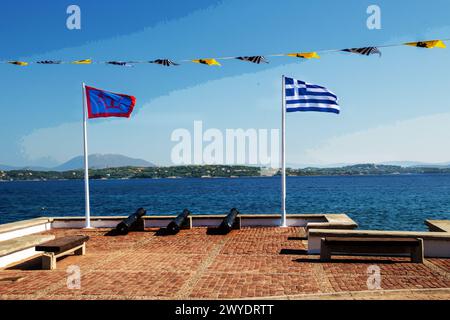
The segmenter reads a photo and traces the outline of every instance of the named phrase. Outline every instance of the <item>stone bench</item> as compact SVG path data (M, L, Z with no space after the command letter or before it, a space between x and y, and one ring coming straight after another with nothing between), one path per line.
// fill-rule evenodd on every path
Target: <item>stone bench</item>
M346 238L338 237L321 238L321 244L320 257L321 261L330 261L332 255L341 255L339 256L356 255L362 256L368 255L385 256L410 255L412 263L423 263L424 258L423 253L423 240L416 238L375 238L353 237Z
M324 214L324 221L318 222L311 222L307 223L306 227L306 231L309 231L311 229L337 229L352 230L358 227L357 223L351 219L348 215L344 214Z
M21 237L32 234L44 232L50 230L53 219L51 218L36 218L33 219L8 223L0 225L0 241L3 241Z
M26 235L28 236L19 237L7 240L0 241L0 268L6 267L16 262L21 261L34 256L38 254L35 249L35 246L39 245L48 241L55 239L55 235Z
M364 230L349 230L327 229L310 229L308 232L308 254L320 254L321 240L323 238L333 237L346 238L378 238L376 239L385 238L395 238L399 239L406 238L419 238L423 240L424 252L424 257L435 258L450 258L450 233L440 232L401 231L386 231Z
M86 243L89 239L89 236L80 235L75 236L69 236L56 239L37 246L36 247L36 251L40 251L44 252L42 259L42 269L47 270L52 270L56 269L56 264L57 258L71 254L80 255L84 255L86 248Z
M435 232L445 232L450 233L450 220L426 220L425 223L428 227L430 231Z

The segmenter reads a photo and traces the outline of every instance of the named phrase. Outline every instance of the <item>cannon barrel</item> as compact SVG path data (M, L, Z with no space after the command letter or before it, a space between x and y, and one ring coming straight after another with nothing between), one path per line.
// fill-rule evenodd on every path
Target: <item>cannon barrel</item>
M230 210L230 213L226 216L222 222L219 227L219 231L224 234L225 234L229 233L232 229L235 223L236 219L239 214L239 211L235 208L234 208Z
M166 229L168 233L175 234L177 234L180 230L183 225L184 225L186 220L191 213L188 209L184 209L182 213L177 216L174 220L170 222Z
M146 214L146 210L143 208L139 208L136 212L125 219L117 225L116 230L119 234L128 234L128 233L133 226Z

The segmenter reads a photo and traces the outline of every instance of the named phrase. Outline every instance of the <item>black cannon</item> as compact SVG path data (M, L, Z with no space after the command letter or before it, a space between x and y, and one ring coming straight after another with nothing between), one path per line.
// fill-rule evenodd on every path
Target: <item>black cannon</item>
M136 212L118 224L115 230L117 234L126 235L130 231L134 229L139 225L140 225L142 230L144 226L144 222L142 218L146 213L146 210L143 208L139 208Z
M220 225L218 229L221 234L227 234L232 230L234 225L235 225L238 214L239 216L239 212L236 208L232 208L234 209L231 209L229 214L226 216Z
M172 234L177 234L180 230L183 225L185 225L186 221L191 213L188 209L184 209L182 213L177 216L174 220L170 222L166 229L167 233Z

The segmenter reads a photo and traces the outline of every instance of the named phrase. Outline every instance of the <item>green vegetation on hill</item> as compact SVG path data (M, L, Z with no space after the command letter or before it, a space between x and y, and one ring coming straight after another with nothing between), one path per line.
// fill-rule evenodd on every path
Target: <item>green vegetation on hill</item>
M335 168L316 168L294 169L286 169L287 175L294 176L315 176L358 175L385 175L408 174L423 174L446 173L450 173L450 168L424 167L405 167L389 165L361 164L354 165Z
M91 179L128 179L151 178L191 178L234 177L241 177L260 176L260 167L238 166L231 166L211 165L209 166L184 166L162 167L128 167L97 169L90 169L89 174ZM83 170L74 170L61 172L53 171L12 170L14 171L0 171L0 180L44 180L83 179L84 174Z
M251 177L277 175L281 174L275 170L263 170L259 167L243 166L206 165L204 166L183 166L161 167L128 167L97 169L90 169L89 173L92 179L129 179L152 178L203 178L226 177ZM382 175L411 174L437 174L450 173L450 168L426 167L406 167L387 165L362 164L335 168L316 168L294 169L287 169L287 176L329 176ZM62 180L83 179L84 175L82 170L74 170L61 172L51 171L13 170L11 171L0 171L0 181L23 180Z

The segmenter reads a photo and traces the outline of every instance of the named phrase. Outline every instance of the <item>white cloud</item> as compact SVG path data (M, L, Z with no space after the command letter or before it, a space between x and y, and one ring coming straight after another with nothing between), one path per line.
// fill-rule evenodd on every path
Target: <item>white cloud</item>
M450 113L443 113L411 119L369 129L332 138L322 145L316 148L309 149L305 151L305 157L310 162L318 164L341 163L374 163L390 161L402 161L439 162L446 162L450 160L450 148L448 147L450 140Z

